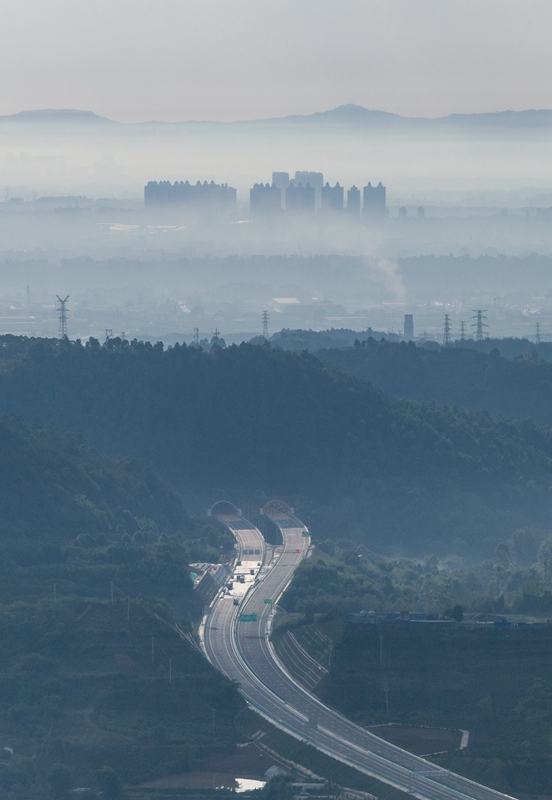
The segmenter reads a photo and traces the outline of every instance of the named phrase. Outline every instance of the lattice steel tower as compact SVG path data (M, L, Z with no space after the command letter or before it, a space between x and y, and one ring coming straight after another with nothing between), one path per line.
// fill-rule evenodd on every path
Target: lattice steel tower
M67 295L65 299L61 299L58 295L57 299L60 305L59 310L59 323L58 338L63 339L68 338L67 319L67 313L66 304L69 297Z
M536 324L536 334L535 336L536 344L539 344L541 341L540 324L538 321Z
M443 341L444 346L451 346L451 330L450 315L445 314L444 324L443 329L444 330Z
M460 323L460 340L461 342L465 342L466 338L466 323L462 320Z
M488 325L482 321L488 318L484 315L487 310L478 310L472 309L475 315L472 319L476 320L476 322L472 324L472 328L475 328L475 337L476 341L482 341L485 337L485 333L484 328L488 328Z
M262 316L263 328L263 332L262 334L264 338L268 339L268 329L269 315L268 311L264 310Z

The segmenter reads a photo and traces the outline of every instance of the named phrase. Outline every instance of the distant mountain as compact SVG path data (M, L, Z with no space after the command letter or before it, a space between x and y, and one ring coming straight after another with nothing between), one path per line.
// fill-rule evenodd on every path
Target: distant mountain
M101 123L118 124L110 119L98 116L91 111L71 109L45 109L41 110L30 110L19 112L15 114L0 116L0 123L7 122L30 122L67 123L94 124Z
M276 122L320 122L365 124L394 122L404 120L409 120L413 119L395 114L378 110L371 110L355 104L346 104L329 110L308 115L294 115L272 119L267 121Z
M332 109L305 115L293 115L272 118L245 120L229 123L212 120L189 120L178 122L151 121L140 123L121 123L95 114L91 111L72 109L55 109L29 110L10 115L0 116L0 124L11 123L31 123L95 125L106 125L126 127L169 127L176 128L192 125L202 125L222 127L240 126L285 125L334 125L359 127L392 126L399 128L412 127L441 128L445 127L496 128L508 129L515 128L530 128L547 127L552 125L552 109L531 109L519 111L505 111L467 114L453 114L439 118L419 117L409 117L379 110L368 109L357 104L345 104Z
M515 111L508 110L504 111L472 114L452 114L448 116L426 121L451 123L461 125L490 125L498 127L534 127L547 126L552 124L552 110L548 109L527 109L529 110Z
M452 114L447 116L435 118L423 117L408 117L378 110L371 110L355 104L346 104L333 109L308 115L296 115L268 120L271 122L296 123L326 123L348 125L409 125L440 126L445 125L481 127L535 127L552 125L552 110L547 109L515 111L508 110L504 111L468 114Z

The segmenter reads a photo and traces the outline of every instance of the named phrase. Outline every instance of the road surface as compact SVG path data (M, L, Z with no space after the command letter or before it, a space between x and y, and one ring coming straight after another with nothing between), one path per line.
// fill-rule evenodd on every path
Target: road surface
M235 575L244 574L244 583L233 581L233 590L222 590L204 619L200 633L203 649L211 663L224 674L239 684L241 693L256 711L286 732L314 746L323 752L365 773L425 800L504 800L508 796L443 769L377 737L325 705L315 696L294 681L279 661L269 641L274 607L292 578L295 569L308 552L310 541L306 527L291 513L280 511L270 515L281 531L283 543L279 549L267 548L261 532L237 514L216 515L236 537L239 550Z

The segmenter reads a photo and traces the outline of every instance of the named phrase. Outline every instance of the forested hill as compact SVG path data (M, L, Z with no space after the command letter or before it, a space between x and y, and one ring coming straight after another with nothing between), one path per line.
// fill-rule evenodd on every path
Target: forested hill
M0 407L81 432L99 450L143 455L189 492L210 492L212 497L259 500L278 493L299 504L319 535L347 536L380 549L398 547L404 552L434 552L487 553L515 529L532 525L549 527L552 508L552 433L527 422L496 421L487 414L448 410L391 399L374 387L328 370L316 358L249 344L209 353L180 346L164 350L162 346L113 340L103 346L91 339L87 344L3 337Z
M170 533L188 526L189 521L180 501L145 465L135 458L129 458L121 462L107 459L87 449L76 436L28 426L20 419L0 415L0 531L3 541L38 543L43 542L65 544L82 535L110 534L119 524L126 532L128 515L133 518L130 534L134 534L142 518L152 519L159 528Z
M108 598L112 580L118 591L134 597L140 594L166 598L182 614L189 615L196 611L189 578L189 561L218 559L220 544L228 545L217 532L188 517L179 498L136 456L116 461L88 450L76 436L30 426L21 420L0 415L0 603L53 597L55 584L58 597L75 594Z
M392 395L422 402L435 402L440 405L461 406L471 409L481 409L518 419L532 418L541 425L552 425L552 363L540 357L537 348L512 359L501 356L500 343L489 353L479 352L474 349L457 347L429 349L411 344L369 340L354 348L321 350L317 355L324 362L381 388ZM507 345L514 340L506 340Z

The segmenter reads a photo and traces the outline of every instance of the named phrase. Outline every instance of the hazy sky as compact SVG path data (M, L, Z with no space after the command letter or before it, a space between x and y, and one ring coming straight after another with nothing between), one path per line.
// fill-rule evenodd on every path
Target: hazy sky
M0 49L3 67L0 115L41 108L82 108L122 121L208 119L230 120L315 112L348 102L408 115L438 116L446 113L552 107L552 47L552 0L48 0L4 0L0 14Z

